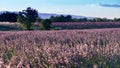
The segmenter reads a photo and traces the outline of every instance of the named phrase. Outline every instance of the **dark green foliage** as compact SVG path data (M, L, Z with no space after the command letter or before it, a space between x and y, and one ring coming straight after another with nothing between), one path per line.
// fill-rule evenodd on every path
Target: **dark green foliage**
M51 16L50 20L51 18L51 21L56 22L72 22L72 16L71 15L63 16L65 15L61 15L59 16L55 16L57 17Z
M114 20L112 21L116 22L120 22L120 18L114 18Z
M52 21L48 19L44 19L46 20L42 20L41 23L41 28L45 30L50 30L52 22Z
M23 27L24 28L28 30L32 30L32 27L36 20L38 16L38 12L36 10L29 7L27 9L22 11L23 12L19 12L17 19L17 20Z
M8 52L7 56L9 60L12 58L12 53L10 52Z
M66 15L62 15L58 16L51 16L51 18L50 18L52 22L120 22L120 18L109 19L105 18L90 18L90 19L85 17L83 18L72 18L72 16L70 15L64 16Z
M41 22L42 20L42 19L38 17L36 20L37 22Z
M16 22L17 20L17 13L11 12L3 12L5 13L0 14L0 22Z
M62 28L60 27L56 27L52 30L62 30Z

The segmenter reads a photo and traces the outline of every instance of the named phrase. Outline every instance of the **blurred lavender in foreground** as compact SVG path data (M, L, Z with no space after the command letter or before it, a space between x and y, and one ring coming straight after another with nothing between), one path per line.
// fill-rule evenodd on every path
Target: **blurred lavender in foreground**
M103 29L85 30L69 30L51 31L16 31L0 32L0 67L5 68L5 67L16 68L74 68L72 67L79 68L119 68L120 66L120 30L119 28L117 29Z

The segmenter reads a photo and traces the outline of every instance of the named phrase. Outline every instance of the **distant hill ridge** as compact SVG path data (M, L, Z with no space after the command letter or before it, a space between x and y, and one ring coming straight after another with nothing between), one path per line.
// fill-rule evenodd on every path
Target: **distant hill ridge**
M93 19L93 17L89 17L77 15L65 14L59 14L47 13L38 13L39 17L44 18L42 19L47 19L51 17L52 16L58 16L63 15L64 16L71 15L73 19L74 18L78 18L76 19L80 18L84 18ZM0 11L0 14L6 12L11 12L13 11ZM19 12L15 11L13 12L18 13Z

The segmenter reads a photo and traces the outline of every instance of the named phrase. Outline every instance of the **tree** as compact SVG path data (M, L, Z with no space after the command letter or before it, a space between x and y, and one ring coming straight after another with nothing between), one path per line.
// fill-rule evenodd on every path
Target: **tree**
M19 12L17 19L17 20L23 27L24 28L28 30L32 30L33 25L38 17L38 13L37 10L33 9L30 7L26 8L28 9L21 11L23 12Z
M72 16L71 15L63 16L65 15L61 15L59 16L54 16L56 17L52 16L50 17L52 18L50 18L52 22L72 22Z
M42 20L41 23L41 28L45 30L50 30L52 22L50 19L44 19L46 20Z
M17 20L17 13L13 12L7 12L9 11L5 12L4 12L0 14L0 21L3 22L16 22Z
M66 22L71 22L72 20L72 16L71 15L67 15L66 18Z
M120 22L120 18L114 18L113 21L116 22Z

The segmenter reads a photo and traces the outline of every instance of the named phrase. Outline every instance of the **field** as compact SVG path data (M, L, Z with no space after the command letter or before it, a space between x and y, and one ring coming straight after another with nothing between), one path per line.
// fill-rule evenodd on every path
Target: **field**
M9 23L11 22L0 22L0 31L9 31L13 30L11 31L16 30L20 30L21 29L20 24L13 22Z
M33 30L35 31L0 31L0 67L2 68L6 67L17 68L58 68L120 68L120 28L112 28L108 29L93 29L75 30L61 30L57 31L53 30L49 31L39 31Z
M51 26L52 28L50 29L55 30L64 30L79 29L95 29L98 28L96 29L100 28L98 29L105 28L120 28L120 22L53 22ZM7 31L20 30L23 29L19 26L21 25L16 22L14 23L4 22L0 22L0 31ZM33 28L33 29L38 30L40 30L40 25L39 27L40 23L35 23L34 27Z
M58 27L60 27L62 29L68 29L66 30L73 29L89 29L102 28L119 28L120 26L120 22L54 22L52 25L53 28Z

